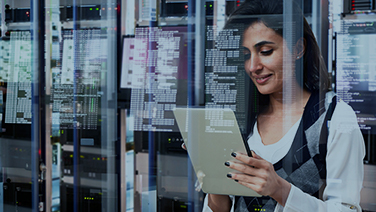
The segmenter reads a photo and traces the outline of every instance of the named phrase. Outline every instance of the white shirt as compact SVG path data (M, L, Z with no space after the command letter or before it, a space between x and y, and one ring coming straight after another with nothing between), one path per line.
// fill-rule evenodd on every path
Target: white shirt
M255 123L253 131L253 135L248 139L248 145L257 155L261 156L267 161L273 164L274 164L281 160L288 152L292 144L301 120L301 117L289 130L279 141L273 144L268 145L264 145L264 144L258 131L257 124L257 122Z
M350 106L342 101L338 101L329 125L329 131L327 147L326 164L327 171L326 186L323 195L324 201L305 193L301 190L293 185L291 185L291 189L284 207L277 203L275 210L277 212L289 212L302 211L306 212L331 211L362 211L359 205L360 199L360 191L362 187L364 171L363 159L365 155L365 150L364 141L358 125L355 113ZM260 135L258 134L257 125L255 124L254 134L249 138L248 143L251 148L260 156L266 160L274 164L284 157L292 145L292 141L297 131L300 119L286 134L281 140L274 144L265 146L262 143ZM208 205L208 198L205 197L203 211L206 212L212 212ZM234 212L234 197L230 196L233 202L230 212Z

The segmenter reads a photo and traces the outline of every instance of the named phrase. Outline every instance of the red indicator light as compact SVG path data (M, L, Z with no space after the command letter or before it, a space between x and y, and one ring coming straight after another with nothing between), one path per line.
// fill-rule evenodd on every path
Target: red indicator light
M188 9L188 5L185 5L185 9Z
M26 12L27 16L29 13L30 12Z

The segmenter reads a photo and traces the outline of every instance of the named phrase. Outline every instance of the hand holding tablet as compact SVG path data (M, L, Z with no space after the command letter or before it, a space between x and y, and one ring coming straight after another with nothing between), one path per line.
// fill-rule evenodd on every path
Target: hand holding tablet
M233 111L229 109L216 109L194 108L175 108L174 114L191 161L197 177L202 189L205 193L250 196L261 196L254 191L239 184L232 180L228 179L227 175L230 170L223 164L227 161L234 161L234 158L230 154L234 152L241 152L246 153L246 149Z

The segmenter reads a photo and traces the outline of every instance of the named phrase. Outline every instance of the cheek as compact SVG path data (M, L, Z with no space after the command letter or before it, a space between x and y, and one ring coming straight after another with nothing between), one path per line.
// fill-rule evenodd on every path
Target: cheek
M271 69L278 73L279 72L283 72L284 67L283 56L276 56L271 58L266 61L267 66Z

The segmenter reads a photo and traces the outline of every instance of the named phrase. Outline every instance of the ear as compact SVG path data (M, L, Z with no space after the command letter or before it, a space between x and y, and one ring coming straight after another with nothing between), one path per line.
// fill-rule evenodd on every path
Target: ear
M303 56L305 52L306 45L306 41L302 36L297 42L294 48L294 52L296 59L297 60L303 57Z

